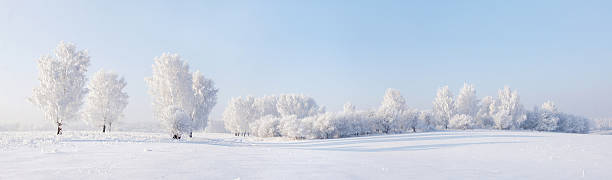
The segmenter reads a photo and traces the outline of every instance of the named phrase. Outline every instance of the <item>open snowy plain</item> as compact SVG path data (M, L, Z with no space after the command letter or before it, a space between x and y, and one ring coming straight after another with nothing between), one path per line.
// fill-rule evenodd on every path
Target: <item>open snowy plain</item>
M193 139L171 140L167 134L155 133L115 132L104 134L96 132L76 132L66 131L64 135L58 137L52 132L0 132L0 179L609 179L612 175L612 136L608 135L476 130L472 131L452 131L373 136L322 140L294 140L278 138L235 137L229 134L199 133Z

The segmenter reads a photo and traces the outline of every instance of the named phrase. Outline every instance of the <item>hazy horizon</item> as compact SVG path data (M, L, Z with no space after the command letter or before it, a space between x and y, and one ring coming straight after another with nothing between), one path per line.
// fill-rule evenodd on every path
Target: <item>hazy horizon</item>
M36 61L40 56L50 54L61 40L75 43L79 49L87 49L91 57L89 76L100 69L112 70L125 77L128 84L126 90L130 98L123 122L153 122L150 100L144 78L151 76L152 59L165 52L178 53L190 64L192 71L199 70L208 78L213 79L220 90L218 102L211 115L212 120L221 120L221 114L231 97L250 95L257 96L287 93L307 94L331 111L340 110L345 102L351 102L361 109L378 107L387 88L399 89L410 107L429 110L438 87L448 85L456 96L464 82L474 83L479 97L496 96L498 90L507 85L519 92L523 106L529 109L548 100L555 101L562 111L592 118L612 117L612 33L612 13L608 8L612 2L546 1L472 1L468 2L346 1L326 1L172 2L158 1L110 3L103 1L88 2L78 1L0 1L0 24L5 25L0 31L0 82L5 85L0 90L0 124L43 121L42 112L25 100L31 96L32 88L38 86Z

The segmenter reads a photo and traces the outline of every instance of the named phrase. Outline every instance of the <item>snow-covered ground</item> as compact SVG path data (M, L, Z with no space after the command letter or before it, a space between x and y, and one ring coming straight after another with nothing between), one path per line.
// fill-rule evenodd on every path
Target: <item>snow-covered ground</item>
M322 140L293 140L278 138L235 137L231 135L210 133L196 134L194 139L176 141L169 139L169 135L156 133L114 132L109 135L96 132L75 132L67 131L61 136L56 136L51 132L0 132L0 179L280 179L558 179L609 179L612 175L612 136L607 135L475 130L388 135Z

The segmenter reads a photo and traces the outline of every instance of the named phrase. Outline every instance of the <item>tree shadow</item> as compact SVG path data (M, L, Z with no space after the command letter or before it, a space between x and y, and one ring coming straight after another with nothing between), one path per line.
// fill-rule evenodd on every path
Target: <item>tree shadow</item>
M482 145L501 144L524 143L522 142L474 142L472 143L464 143L442 144L435 144L417 145L401 146L397 147L375 148L364 148L360 146L337 147L323 148L308 148L308 150L333 151L357 152L377 152L400 151L412 151L429 150L445 148L464 146L475 145ZM297 149L299 148L294 148Z
M183 143L204 144L229 147L242 146L273 148L299 149L306 150L339 151L364 152L404 151L426 150L473 145L505 144L514 143L524 143L520 141L513 140L513 138L536 138L544 136L530 135L508 134L496 134L477 132L429 132L427 133L395 134L389 135L379 135L359 137L332 139L304 140L299 140L287 142L255 142L242 139L203 139L183 142ZM423 145L411 145L395 147L388 147L376 148L375 143L388 143L392 144L397 143L413 142L417 143L422 141L432 141L431 143ZM455 140L465 141L462 143L451 143ZM436 141L444 141L444 143L436 143ZM472 142L465 142L466 140Z
M399 135L379 136L375 136L367 138L345 138L330 140L314 140L305 142L289 143L254 143L257 145L277 147L301 147L306 148L313 147L313 148L329 146L335 146L350 145L372 143L404 142L417 141L433 141L437 140L466 139L500 138L531 138L542 137L540 136L518 135L498 134L500 135L482 134L464 134L440 133L428 133L426 134L405 134Z

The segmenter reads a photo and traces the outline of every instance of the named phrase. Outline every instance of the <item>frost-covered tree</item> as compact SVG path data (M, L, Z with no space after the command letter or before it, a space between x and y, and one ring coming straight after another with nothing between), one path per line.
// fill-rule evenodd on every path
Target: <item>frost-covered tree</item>
M523 110L523 107L520 103L520 99L517 91L513 91L507 86L502 89L498 91L498 98L492 106L494 107L493 116L494 121L496 129L510 129L520 127L520 124L527 118Z
M380 130L384 133L389 133L393 128L392 124L397 124L400 122L393 122L395 121L399 121L403 114L406 108L406 103L404 98L397 89L389 89L386 90L383 100L380 107L378 111L380 118L379 125L381 129Z
M520 126L521 129L534 130L535 130L538 125L540 122L541 115L539 107L535 106L532 111L525 111L526 118Z
M559 113L556 104L550 101L548 101L541 105L541 107L538 112L539 112L540 117L535 129L539 131L554 131L558 129L559 127L560 114Z
M476 124L475 124L477 128L489 128L494 127L495 123L493 120L493 113L495 110L495 99L491 96L487 96L483 98L482 98L480 102L479 109L475 118Z
M433 111L434 115L436 118L439 126L443 127L444 129L448 129L448 124L450 119L455 113L456 112L454 104L454 98L447 85L438 89L436 96L433 102Z
M168 114L168 108L178 109L173 112L179 111L185 113L189 116L191 115L194 109L194 102L193 77L189 70L189 65L181 59L178 54L163 53L160 57L156 57L152 66L153 73L152 77L145 79L149 86L149 94L151 95L153 108L154 118L160 121L162 125L166 127L170 131L173 138L180 138L179 130L175 129L179 126L170 123L177 123L180 121L174 121ZM193 123L192 117L188 117Z
M589 125L590 120L586 118L579 116L569 114L561 113L559 121L559 124L558 131L562 132L573 133L588 133L589 131L590 123Z
M463 87L460 91L457 97L455 102L456 112L457 114L461 114L470 115L468 116L476 117L477 114L479 110L478 104L478 100L474 86L471 84L464 83Z
M43 111L45 119L50 121L57 125L57 135L62 134L62 126L66 121L70 121L76 118L79 111L83 103L83 99L88 91L86 88L86 74L90 61L87 50L78 50L74 44L61 41L54 51L55 56L46 55L39 58L38 63L40 87L34 88L32 97L28 99Z
M89 123L102 128L102 132L110 131L113 123L123 116L123 111L126 107L128 103L128 96L124 89L127 84L122 76L120 79L117 74L101 70L95 73L88 86L89 92L87 96L86 107L84 113L84 117Z
M399 128L403 130L401 131L411 130L412 132L416 132L416 131L419 126L419 120L420 112L415 109L406 109L402 114L401 119L403 123L402 122L403 125Z
M255 98L251 96L242 97L232 98L229 103L227 107L223 113L223 118L226 129L233 133L237 136L240 135L245 135L249 132L250 128L250 123L258 119L259 113L254 106Z
M433 115L430 111L420 111L418 115L418 126L417 128L421 129L424 131L430 131L435 129L436 127L436 123L435 119Z
M193 106L193 110L191 114L193 121L193 129L202 130L206 128L208 121L209 115L212 109L217 103L217 94L218 90L215 86L213 81L204 77L202 73L198 69L193 75L193 85L192 83L194 93Z

